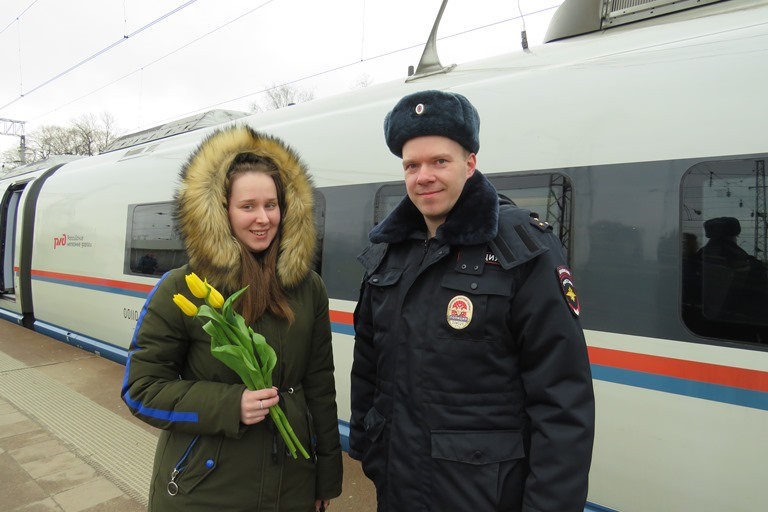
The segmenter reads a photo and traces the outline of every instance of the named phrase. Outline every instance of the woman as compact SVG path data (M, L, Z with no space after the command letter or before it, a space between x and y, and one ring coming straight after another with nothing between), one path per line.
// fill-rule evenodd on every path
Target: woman
M122 392L124 400L135 416L162 430L156 453L149 497L149 511L207 511L211 510L305 512L322 509L341 492L342 473L327 292L319 276L311 270L315 244L311 180L297 154L279 140L242 126L215 132L204 141L181 169L181 186L176 193L176 221L189 257L189 263L164 275L149 296L136 327ZM235 373L211 355L211 343L199 319L184 316L171 298L179 292L199 306L204 302L191 296L184 277L194 271L226 296L248 285L236 308L255 332L262 334L278 355L272 381L277 388L249 391ZM279 403L311 459L291 458L268 413L268 408Z

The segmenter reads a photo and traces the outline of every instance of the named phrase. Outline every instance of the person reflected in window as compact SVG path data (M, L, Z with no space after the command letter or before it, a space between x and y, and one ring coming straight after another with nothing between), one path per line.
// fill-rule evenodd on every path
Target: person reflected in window
M154 254L150 252L146 254L139 260L138 264L138 268L139 272L146 274L154 274L158 266L158 262Z
M750 341L766 341L766 328L768 324L765 319L768 308L768 275L762 262L748 253L738 245L737 238L741 232L741 226L739 220L733 217L717 217L705 221L704 228L708 241L698 252L694 260L694 269L700 288L700 299L703 335Z

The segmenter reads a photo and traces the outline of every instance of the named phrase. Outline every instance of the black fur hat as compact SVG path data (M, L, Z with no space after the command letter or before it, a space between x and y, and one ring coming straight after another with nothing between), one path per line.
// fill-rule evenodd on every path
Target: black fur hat
M435 90L427 90L414 93L403 97L386 116L384 122L385 139L390 151L397 156L402 158L402 148L407 141L416 137L433 135L446 137L455 141L471 153L477 153L479 149L479 133L480 119L477 111L467 98L461 94Z
M728 238L740 235L741 229L740 223L736 218L730 217L719 217L710 219L704 222L705 236L708 238Z

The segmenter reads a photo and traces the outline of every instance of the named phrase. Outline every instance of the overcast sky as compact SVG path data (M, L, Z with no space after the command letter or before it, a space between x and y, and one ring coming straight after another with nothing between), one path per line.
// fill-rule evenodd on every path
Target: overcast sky
M288 82L319 97L350 91L363 79L375 84L406 77L408 65L417 65L442 0L3 0L0 9L0 118L24 121L27 135L43 125L68 125L71 120L90 113L110 112L126 134L214 108L246 110L255 102L263 101L266 86ZM562 0L449 0L438 33L438 53L442 64L456 64L511 51L521 51L520 36L524 21L530 46L541 45L549 20ZM18 137L0 136L0 153L18 145Z

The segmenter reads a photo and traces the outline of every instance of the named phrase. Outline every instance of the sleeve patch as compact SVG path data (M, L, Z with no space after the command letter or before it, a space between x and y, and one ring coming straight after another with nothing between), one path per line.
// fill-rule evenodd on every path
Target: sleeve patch
M578 318L580 314L580 304L576 292L575 287L570 269L565 266L560 266L556 269L559 282L566 302L573 315Z

